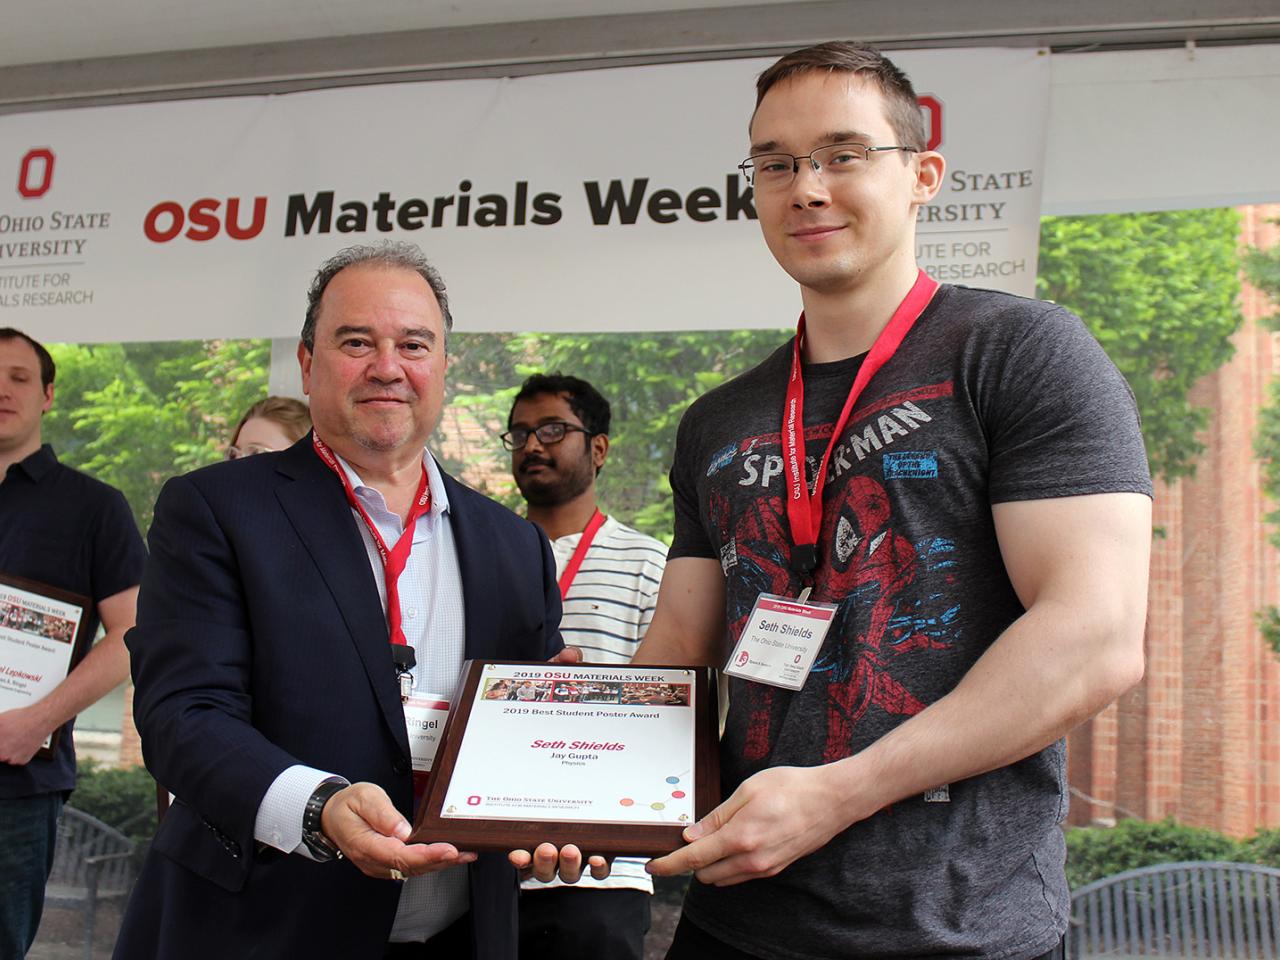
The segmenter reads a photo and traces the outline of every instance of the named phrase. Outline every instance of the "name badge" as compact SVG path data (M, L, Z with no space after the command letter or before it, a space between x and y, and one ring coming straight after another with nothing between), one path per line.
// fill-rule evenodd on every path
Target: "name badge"
M412 761L412 769L416 772L430 772L448 715L450 704L436 695L428 694L420 697L409 697L403 703Z
M761 593L723 672L733 676L794 690L801 689L833 620L836 606L831 604L798 600Z

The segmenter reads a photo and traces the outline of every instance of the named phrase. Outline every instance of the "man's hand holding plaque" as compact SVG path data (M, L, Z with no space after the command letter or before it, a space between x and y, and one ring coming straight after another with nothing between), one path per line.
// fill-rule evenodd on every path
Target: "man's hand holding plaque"
M402 879L472 862L477 858L474 852L461 852L448 843L410 843L411 828L382 788L375 784L362 782L349 785L336 793L325 803L321 820L323 833L352 863L368 876L381 879Z
M584 873L584 865L592 877L598 880L604 880L610 873L610 862L608 858L596 855L589 856L584 864L582 854L576 845L569 844L559 849L552 843L542 843L531 853L526 850L510 851L509 861L520 871L521 879L533 878L548 884L557 878L566 883L576 883Z

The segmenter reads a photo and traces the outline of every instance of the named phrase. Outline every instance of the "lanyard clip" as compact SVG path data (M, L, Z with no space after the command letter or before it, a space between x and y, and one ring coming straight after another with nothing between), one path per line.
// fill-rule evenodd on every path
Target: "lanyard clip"
M797 544L792 547L789 563L790 569L804 577L811 574L817 567L817 552L815 544Z
M391 657L398 674L410 672L416 665L416 655L413 647L405 643L392 643L391 648Z
M401 643L392 643L391 648L392 660L396 670L400 694L402 701L407 700L412 691L413 681L411 671L416 664L416 655L414 650L410 645Z

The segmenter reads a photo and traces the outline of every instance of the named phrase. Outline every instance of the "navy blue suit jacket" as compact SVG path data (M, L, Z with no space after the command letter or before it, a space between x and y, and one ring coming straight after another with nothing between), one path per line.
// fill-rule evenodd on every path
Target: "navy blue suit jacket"
M286 451L213 466L167 482L157 502L135 628L127 636L135 685L134 710L148 770L178 797L156 835L127 911L115 953L117 958L380 958L394 918L400 885L366 877L347 861L324 863L258 846L253 835L256 813L267 788L285 768L298 762L382 786L407 818L412 806L409 744L389 648L387 625L363 542L336 475L314 454L309 437ZM457 482L444 477L464 592L467 658L546 660L559 650L560 600L550 546L539 528ZM468 868L477 958L515 958L516 874L503 857L484 855Z

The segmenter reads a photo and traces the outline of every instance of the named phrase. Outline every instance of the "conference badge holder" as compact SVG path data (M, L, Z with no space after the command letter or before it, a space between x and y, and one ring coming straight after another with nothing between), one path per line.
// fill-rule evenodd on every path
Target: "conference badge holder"
M765 593L759 596L723 671L731 676L793 690L800 690L831 626L837 607L833 604L809 601L806 590L799 600Z
M448 701L437 695L429 694L421 697L409 696L402 701L411 752L412 769L416 773L426 773L431 771L448 717L450 705Z

